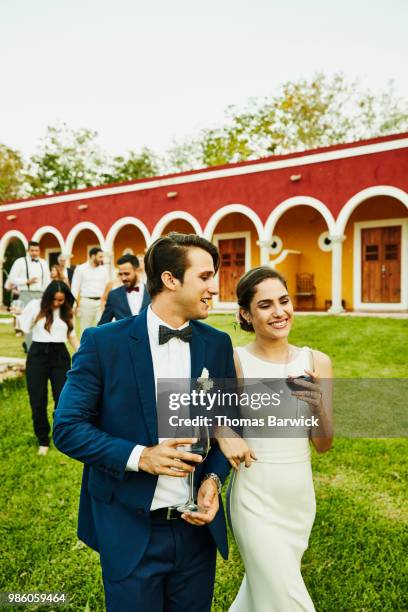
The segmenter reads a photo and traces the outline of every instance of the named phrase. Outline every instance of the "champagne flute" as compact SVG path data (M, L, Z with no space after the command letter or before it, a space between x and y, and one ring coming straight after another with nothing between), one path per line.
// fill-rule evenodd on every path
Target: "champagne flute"
M204 461L210 449L210 441L209 432L207 427L198 427L194 429L192 437L196 440L192 444L184 445L177 449L200 455ZM189 497L186 503L178 507L177 510L182 513L186 512L189 513L199 512L201 511L194 500L194 470L188 474L189 493ZM196 467L196 462L185 460L182 461Z

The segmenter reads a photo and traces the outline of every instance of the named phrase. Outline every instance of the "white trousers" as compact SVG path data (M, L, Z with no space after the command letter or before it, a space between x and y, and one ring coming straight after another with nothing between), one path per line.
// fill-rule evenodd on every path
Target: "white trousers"
M85 329L89 327L96 326L101 316L101 300L95 300L84 297L80 297L80 328L81 336Z

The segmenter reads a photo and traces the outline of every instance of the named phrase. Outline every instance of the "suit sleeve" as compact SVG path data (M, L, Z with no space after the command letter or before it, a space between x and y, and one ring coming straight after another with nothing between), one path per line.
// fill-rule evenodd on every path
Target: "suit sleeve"
M115 316L112 304L112 299L111 292L109 292L108 295L104 310L100 319L98 323L98 327L99 326L112 321Z
M217 444L215 444L212 448L203 467L203 475L209 473L216 473L220 479L221 483L224 483L230 471L231 466L228 460L227 460ZM228 390L230 390L231 382L236 381L236 374L233 356L233 349L231 340L228 335L225 340L225 344L221 351L225 354L225 378L227 381Z
M91 328L84 331L81 345L73 360L73 367L69 373L55 412L53 437L55 445L60 451L71 457L96 468L120 480L124 479L127 462L136 443L124 439L112 436L100 430L97 426L102 398L103 381L98 354L93 334L95 330Z

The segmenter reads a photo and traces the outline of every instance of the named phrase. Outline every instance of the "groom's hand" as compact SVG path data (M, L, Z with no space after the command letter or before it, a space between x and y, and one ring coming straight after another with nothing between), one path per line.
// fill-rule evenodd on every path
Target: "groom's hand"
M217 486L213 479L207 478L201 485L198 492L197 500L197 504L202 511L201 512L187 513L182 514L182 518L187 522L193 525L199 526L203 526L210 523L215 517L219 508L219 499Z
M193 471L194 467L184 461L199 463L203 460L201 456L190 452L178 450L176 447L184 445L191 445L195 440L191 438L176 438L163 441L159 444L152 447L146 447L142 452L140 456L138 469L154 475L165 475L184 478L189 472Z

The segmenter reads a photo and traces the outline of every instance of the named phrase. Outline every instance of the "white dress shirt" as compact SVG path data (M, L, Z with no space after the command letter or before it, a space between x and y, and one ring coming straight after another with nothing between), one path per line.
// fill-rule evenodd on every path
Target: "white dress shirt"
M73 277L71 291L75 298L81 297L86 298L101 298L105 290L105 288L109 280L109 274L106 265L92 266L89 262L76 266Z
M135 291L127 292L127 299L132 315L136 315L139 314L143 300L144 290L144 285L141 281L134 286L139 287L139 291Z
M48 263L43 259L38 259L35 261L29 256L17 258L12 266L7 281L8 284L16 285L20 291L24 290L39 291L44 291L50 282L50 273ZM38 281L30 285L27 285L27 280L37 277ZM27 268L28 270L28 278L27 275Z
M21 315L17 316L18 325L24 333L28 333L32 332L32 338L34 342L51 343L66 343L68 336L75 337L75 329L68 335L68 326L60 317L60 308L53 310L53 321L49 333L45 328L45 317L36 322L34 322L40 311L41 300L35 299L29 302L24 309Z
M191 371L190 344L174 337L164 344L159 346L158 338L160 325L171 327L157 316L149 305L147 313L147 325L150 347L152 356L156 393L157 399L157 380L173 378L180 379L190 379ZM166 507L177 506L185 503L188 498L188 486L187 479L163 475L159 475L152 503L151 510ZM126 470L131 471L138 471L138 467L140 456L145 446L136 445L129 458ZM187 323L177 329L182 329L189 325ZM165 438L160 438L158 442L162 442Z

